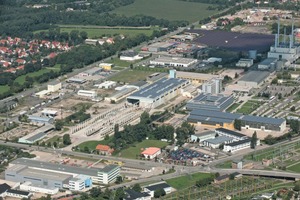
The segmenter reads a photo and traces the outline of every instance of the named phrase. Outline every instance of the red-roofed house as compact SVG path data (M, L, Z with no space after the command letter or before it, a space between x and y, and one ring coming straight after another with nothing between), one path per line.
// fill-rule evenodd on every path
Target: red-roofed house
M16 73L16 69L14 68L9 68L11 69L4 70L4 72L15 73Z
M109 38L105 41L110 44L114 44L114 39L113 38Z
M19 66L15 69L20 70L24 70L24 65L20 65L22 66Z
M161 154L161 149L156 147L150 147L148 148L141 153L145 158L147 158L152 159Z
M57 55L57 54L53 52L49 54L48 57L49 58L51 59L56 57Z
M0 53L5 54L3 53L7 53L8 49L7 47L0 47Z
M10 66L12 64L9 62L5 61L1 61L2 67L5 67L6 68Z
M115 150L111 148L107 145L98 144L96 147L96 150L101 154L107 155L111 155L114 151Z
M19 65L23 65L27 62L23 59L18 59L14 62L17 62Z

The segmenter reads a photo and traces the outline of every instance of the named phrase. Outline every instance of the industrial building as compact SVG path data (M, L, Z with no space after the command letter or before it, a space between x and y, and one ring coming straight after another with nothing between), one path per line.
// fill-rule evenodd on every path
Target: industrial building
M253 59L245 59L241 58L236 64L237 67L243 67L247 68L253 65Z
M223 151L228 152L233 152L244 149L250 148L251 140L251 138L247 138L247 139L237 141L227 144L224 145Z
M87 70L83 72L79 73L79 76L85 77L86 76L93 76L99 74L103 69L102 68L94 67L94 68Z
M12 168L7 169L4 176L13 181L12 179L18 179L21 177L18 175L21 167L13 167L17 165L19 166L22 165L27 167L26 170L29 169L29 171L34 168L34 170L40 170L41 176L43 171L45 173L51 172L56 174L51 174L48 178L52 177L56 177L61 182L55 184L57 187L62 186L66 179L70 180L75 177L75 178L82 179L82 177L87 177L85 184L89 185L93 183L102 184L108 184L114 182L120 174L120 167L116 165L108 165L102 169L94 168L83 168L65 165L53 163L51 163L35 160L23 158L18 158L10 163L13 164ZM39 174L34 172L31 174L26 174L28 175L25 181L35 180L32 176L36 176ZM71 175L70 179L66 177L69 175ZM44 177L40 177L40 179L35 181L39 181ZM60 176L60 174L64 174L64 176ZM82 182L80 179L78 182ZM72 180L75 181L75 179ZM70 186L65 186L68 187Z
M28 115L28 119L31 123L40 124L51 124L55 121L54 120L53 118L45 117L38 116L34 115Z
M272 118L256 116L245 115L234 113L221 112L219 111L203 110L197 109L192 111L186 120L191 123L196 123L202 125L215 127L220 128L226 128L232 130L234 129L234 122L236 119L241 121L241 125L243 129L261 130L266 131L278 131L283 132L286 128L286 120L281 118Z
M189 110L199 109L210 110L224 111L225 110L231 105L234 103L234 97L232 96L227 96L219 94L218 95L214 95L201 93L193 99L188 101L186 105L186 109Z
M58 112L59 111L54 110L44 109L41 113L43 114L41 115L48 117L52 117L52 118L56 116Z
M120 57L120 60L127 61L132 61L130 62L134 61L143 59L144 58L137 53L133 51L126 51L128 52L123 52Z
M279 59L275 58L266 58L266 59L259 63L258 65L258 69L261 70L275 70L276 68L277 60Z
M156 147L150 147L148 148L141 153L145 158L153 159L159 155L161 154L161 149Z
M154 43L145 48L141 49L143 50L151 52L155 52L168 51L173 48L174 48L175 44L176 43L162 42L156 42L158 43Z
M261 84L270 74L269 72L265 71L250 71L241 78L239 79L237 84L240 86L244 86L249 87L258 88L259 84Z
M77 93L78 96L88 97L91 98L95 98L97 95L96 91L86 90L79 90Z
M110 71L112 69L113 65L112 63L101 63L100 62L99 67L106 71Z
M279 60L283 59L288 61L290 64L294 62L299 58L300 54L300 45L295 42L294 29L294 20L292 23L292 28L291 33L289 36L284 33L283 37L280 33L280 21L278 21L278 27L277 34L275 34L275 45L270 47L270 51L268 53L268 58L275 58Z
M104 100L108 102L112 102L117 103L124 99L125 98L132 94L136 91L137 91L137 89L133 87L129 87L128 89L127 87L123 89L107 97L106 96Z
M33 192L47 194L53 195L59 192L59 188L55 187L46 186L42 185L35 185L33 184L29 181L21 184L20 185L20 190L26 191L29 192Z
M154 192L159 189L163 189L164 190L166 194L170 194L171 193L173 188L165 182L162 182L158 183L152 184L146 187L144 187L144 192L149 193L147 194L151 195L152 199L154 196Z
M192 135L191 136L191 141L194 142L203 142L205 140L211 139L215 138L216 134L214 131L208 131L200 133L199 133Z
M236 140L243 140L247 138L247 136L243 134L239 133L238 132L223 128L217 128L216 130L215 128L215 133L222 136L225 136L234 138Z
M202 91L203 93L214 94L218 94L222 92L222 82L223 78L214 78L210 80L204 83L203 83L202 87Z
M68 83L73 83L82 84L86 82L86 80L84 79L79 78L75 77L72 77L74 78L70 78L65 81Z
M175 97L180 93L183 88L190 84L190 82L186 80L184 80L172 78L166 79L168 78L163 78L158 81L149 85L142 89L134 93L127 97L128 102L133 104L137 104L142 107L152 107L154 108L165 103L169 100Z
M215 148L213 149L219 148L221 144L228 144L234 142L234 139L230 137L226 136L218 136L220 137L217 137L210 139L205 140L201 143L204 143L202 144L208 147Z
M95 85L96 87L104 89L109 89L115 87L116 87L117 83L113 81L106 81L100 84Z
M48 133L54 129L54 126L50 124L46 124L46 125L40 128L39 128L33 132L25 136L18 139L18 141L19 143L32 144L42 139L47 136Z
M55 92L59 91L62 87L62 83L57 81L54 82L49 84L48 83L47 90L50 92Z
M185 68L190 66L198 62L197 59L186 58L180 57L168 57L160 56L162 57L158 57L153 60L150 61L150 64L153 65L159 66L174 67L185 67Z
M146 81L149 83L153 83L163 78L169 77L168 76L168 74L166 73L154 73L148 76ZM172 77L175 78L177 77ZM172 78L171 76L170 78Z
M169 70L169 77L172 78L176 78L181 79L188 80L194 85L199 85L211 80L211 79L218 78L220 77L217 75L207 74L201 73L185 72L183 71Z

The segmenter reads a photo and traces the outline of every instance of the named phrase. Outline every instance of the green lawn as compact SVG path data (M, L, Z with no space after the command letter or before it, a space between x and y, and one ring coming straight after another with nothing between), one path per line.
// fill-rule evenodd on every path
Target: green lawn
M95 140L84 142L78 145L78 146L80 149L84 149L85 145L86 146L91 150L95 150L96 146L99 144L107 145L111 142L113 138L111 136L108 140L96 141Z
M115 58L107 62L110 63L114 64L115 67L129 67L131 63L132 64L135 62L129 62L121 60L119 58ZM114 67L113 69L115 69Z
M9 91L10 87L7 85L1 85L0 88L0 94L4 93L5 92Z
M70 33L73 30L78 30L79 32L83 31L87 32L88 36L88 38L99 38L105 36L110 36L123 34L123 35L131 37L135 37L134 36L142 33L148 36L152 35L153 31L153 29L116 29L94 28L87 28L79 27L81 28L65 27L61 27L60 30L60 32L66 32Z
M211 15L216 13L218 11L210 11L206 9L210 5L208 4L192 2L176 0L135 0L135 2L129 5L120 7L111 12L127 16L142 15L152 16L158 19L162 18L169 20L185 20L191 22L195 22L207 17Z
M153 71L149 71L135 70L126 70L114 75L110 78L110 80L118 82L118 81L120 82L131 83L136 82L142 80L146 80L147 76L148 76L154 73Z
M169 184L169 185L178 190L182 190L186 188L188 188L194 185L195 185L196 181L206 178L207 178L213 175L214 174L206 173L197 173L193 174L188 174L188 175L175 178L173 178L165 181Z
M256 110L261 104L261 103L257 101L250 100L247 102L240 108L236 111L238 113L249 114Z
M40 70L35 72L24 74L26 75L19 76L16 80L15 78L15 82L18 82L21 86L25 81L26 76L32 77L33 78L49 72L52 70L54 71L57 70L61 70L58 68L44 68Z
M232 161L226 161L226 162L216 165L217 168L221 168L230 169L232 168Z
M130 148L125 149L118 153L121 157L135 159L136 157L136 155L140 155L140 154L143 150L144 149L150 147L155 147L162 148L166 146L169 143L158 140L145 140L141 142L131 146L132 147L128 147Z
M233 104L228 108L227 108L226 112L231 112L237 108L240 104L239 103L235 103Z
M299 163L297 164L296 164L287 168L287 170L295 172L300 173L300 163Z
M59 142L61 139L61 137L57 135L55 137L54 135L51 139L50 137L48 140L47 139L45 143L47 144L49 142L53 143L54 142Z

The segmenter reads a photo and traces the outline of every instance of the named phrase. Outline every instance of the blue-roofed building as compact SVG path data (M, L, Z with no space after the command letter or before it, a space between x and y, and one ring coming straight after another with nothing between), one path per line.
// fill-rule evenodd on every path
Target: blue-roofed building
M184 80L173 78L163 78L158 81L149 85L142 89L134 93L127 97L127 101L130 103L137 104L142 107L150 107L154 108L161 105L165 103L169 100L175 97L180 93L181 89L185 87L190 84L190 80Z
M226 109L232 104L233 104L234 100L233 96L225 96L220 94L218 95L214 95L201 93L193 99L187 102L186 107L187 110L201 109L208 110L224 111Z
M243 129L261 130L266 131L278 131L283 132L286 128L286 120L282 118L272 118L255 116L238 114L236 113L229 113L225 112L200 109L193 109L187 119L188 122L192 123L196 123L202 125L220 128L224 128L232 130L234 129L234 121L237 119L241 121L242 130Z

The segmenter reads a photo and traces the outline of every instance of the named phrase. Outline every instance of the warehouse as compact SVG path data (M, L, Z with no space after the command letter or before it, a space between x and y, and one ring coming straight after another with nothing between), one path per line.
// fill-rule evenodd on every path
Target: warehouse
M170 78L176 78L181 79L188 80L194 85L200 85L214 78L219 78L219 76L217 75L208 74L200 73L186 72L182 71L170 70L169 73Z
M120 57L120 60L127 61L134 61L143 59L144 58L137 53L133 51L126 51L128 52L123 52Z
M44 138L50 131L54 129L54 126L50 124L48 124L44 126L27 135L23 137L18 139L18 142L21 143L32 144Z
M153 52L168 51L173 48L174 48L175 44L176 43L162 42L156 42L158 43L154 43L148 46L148 48L147 46L145 50L150 51L148 52Z
M118 84L116 82L112 81L106 81L100 84L95 85L96 87L104 89L109 89L114 87Z
M241 86L246 86L256 88L258 88L259 84L261 84L270 74L269 72L263 71L251 71L246 74L240 79L239 78L238 85Z
M20 184L20 190L31 192L41 193L53 195L59 192L59 188L52 187L48 186L40 185L35 185L28 181L29 182L26 182L22 184Z
M235 139L236 140L243 140L247 138L247 136L243 134L239 133L238 132L223 128L217 128L215 131L215 133L219 135L231 137Z
M49 124L54 122L54 119L53 118L43 117L38 116L34 115L28 115L28 120L33 123L40 124L44 124L48 123Z
M105 101L113 103L117 103L122 100L136 91L137 91L137 89L133 87L126 88L125 86L125 88L113 94L108 97L105 97Z
M191 136L191 141L194 142L201 142L208 139L212 139L215 138L216 134L214 131L208 131L200 133L199 133L192 135Z
M188 122L192 123L196 123L200 125L213 126L211 127L224 128L234 130L234 123L235 119L241 120L241 125L243 129L259 130L266 131L278 131L283 132L286 128L286 123L285 119L279 118L271 118L255 116L245 115L234 113L230 113L224 112L199 109L194 109L187 118Z
M277 59L275 58L268 58L264 60L258 64L258 69L261 70L269 70L274 69L272 70L276 69L276 67Z
M65 81L68 83L73 83L82 84L86 82L86 80L84 79L73 77L74 78L70 78Z
M97 95L96 91L86 90L79 90L77 93L78 96L89 97L91 98L95 98Z
M173 78L168 79L166 78L162 78L162 79L156 82L151 84L127 97L127 101L130 103L135 104L139 104L139 106L144 107L148 107L152 106L154 108L165 103L169 100L175 97L179 94L180 94L181 90L182 89L187 86L190 82L186 80L177 79Z
M53 81L55 82L48 84L47 89L49 92L54 92L59 91L62 87L62 83L57 81Z
M251 140L251 138L247 138L247 139L236 141L229 144L225 144L224 147L223 151L228 152L233 152L244 149L249 148L250 148Z
M161 66L172 67L188 67L198 62L197 59L186 58L180 57L158 57L153 60L150 61L150 64L153 65Z
M82 168L71 166L64 165L53 163L44 162L30 159L23 158L19 158L11 162L11 164L28 166L30 168L34 168L43 171L49 171L63 174L76 176L77 175L83 175L87 176L91 178L93 183L102 184L106 184L114 182L119 175L120 173L120 167L116 165L109 165L101 169L95 168ZM16 170L12 170L15 172L16 174Z
M193 99L187 102L186 107L187 110L199 109L210 110L224 111L225 110L232 104L233 104L234 100L233 96L225 96L220 94L218 95L205 94L201 93Z
M95 67L93 68L80 73L79 75L84 77L87 76L93 76L99 74L102 70L102 68Z
M212 139L208 139L203 141L203 145L207 146L208 147L215 148L219 148L221 144L228 144L233 142L234 141L233 138L225 136L220 136Z
M241 58L236 64L237 67L246 67L247 68L253 65L253 59L247 59Z

